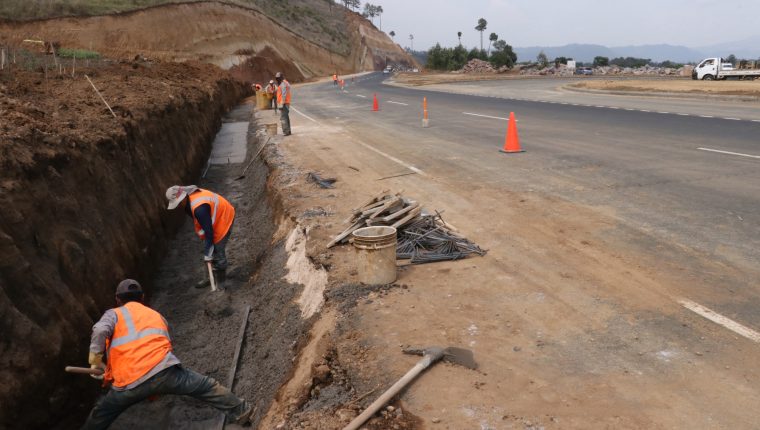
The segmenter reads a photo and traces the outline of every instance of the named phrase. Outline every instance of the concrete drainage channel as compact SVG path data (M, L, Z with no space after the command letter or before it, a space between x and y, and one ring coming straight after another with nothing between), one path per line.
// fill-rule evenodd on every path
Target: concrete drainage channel
M164 315L169 322L176 354L186 366L226 383L238 342L244 310L250 305L247 328L244 332L233 391L255 405L253 428L257 426L269 408L279 388L287 379L300 348L305 342L310 326L308 318L320 309L327 274L313 268L305 252L305 233L284 215L275 192L268 188L269 165L265 158L274 145L268 145L257 159L252 160L267 139L263 130L257 131L255 121L243 126L252 119L252 105L241 105L226 116L222 129L217 136L205 177L196 184L225 196L236 208L236 218L227 253L230 260L226 292L213 294L209 288L198 289L195 284L207 275L201 260L200 246L188 220L170 242L168 255L158 271L150 304ZM217 428L218 412L192 399L169 396L152 402L139 403L121 416L112 428L117 429L146 428Z

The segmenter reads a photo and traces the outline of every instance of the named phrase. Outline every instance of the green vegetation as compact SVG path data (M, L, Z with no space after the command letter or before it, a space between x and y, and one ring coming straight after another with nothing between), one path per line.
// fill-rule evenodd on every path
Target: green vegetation
M64 58L89 59L99 59L100 55L98 52L78 49L72 49L62 48L57 50L57 56Z
M622 58L624 57L618 57L613 59L608 62L612 65L616 65L623 68L636 68L643 67L651 63L651 59L646 59L630 57Z
M475 26L475 30L479 31L481 33L480 36L480 49L483 50L483 32L486 30L487 26L487 22L484 18L480 18L476 27Z
M490 62L494 68L505 66L511 69L517 61L517 57L513 50L512 46L508 45L504 40L497 40L493 45L493 50L490 57L486 50L482 50L477 48L472 48L469 52L465 47L460 44L453 48L444 48L438 43L427 52L426 67L435 70L459 70L468 62L473 59L478 59Z
M602 66L608 66L609 64L609 59L608 57L600 56L596 56L593 61L593 66L597 67Z

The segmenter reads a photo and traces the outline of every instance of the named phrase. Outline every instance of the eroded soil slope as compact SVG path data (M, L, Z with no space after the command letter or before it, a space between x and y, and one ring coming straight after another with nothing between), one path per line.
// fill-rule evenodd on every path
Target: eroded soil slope
M64 364L85 365L91 325L112 302L114 285L125 276L146 279L165 252L165 237L175 231L178 219L165 210L164 193L167 184L184 181L197 174L205 162L222 113L242 97L245 89L226 72L207 64L123 63L79 72L88 73L116 113L114 118L82 74L73 77L15 70L12 78L7 74L0 75L0 215L0 378L0 428L34 428L70 415L82 402L89 403L94 392L90 379L62 373Z

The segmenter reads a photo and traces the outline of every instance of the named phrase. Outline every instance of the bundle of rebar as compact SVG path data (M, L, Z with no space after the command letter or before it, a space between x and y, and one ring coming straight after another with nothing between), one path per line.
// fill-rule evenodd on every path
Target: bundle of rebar
M409 259L411 264L421 264L440 261L455 260L465 258L473 254L483 256L486 252L477 245L449 229L438 212L434 215L422 215L416 220L400 229L398 233L397 259Z
M351 225L327 244L328 249L336 244L348 242L352 232L362 227L383 225L397 228L397 259L410 260L410 264L420 264L441 261L462 259L474 254L482 256L487 252L477 245L453 231L452 227L444 221L440 213L429 214L422 210L418 202L403 197L401 192L392 194L386 189L352 211L351 217L344 222Z

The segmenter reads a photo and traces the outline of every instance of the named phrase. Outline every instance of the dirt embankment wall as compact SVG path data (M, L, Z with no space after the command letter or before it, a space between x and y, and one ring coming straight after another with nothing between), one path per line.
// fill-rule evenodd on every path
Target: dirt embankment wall
M25 39L59 41L62 47L93 50L112 58L134 58L137 54L152 58L175 61L198 60L215 64L225 69L233 69L235 76L247 82L268 80L278 71L283 71L293 83L314 77L331 75L335 70L342 74L384 67L386 56L393 62L410 64L414 61L397 45L360 15L335 8L335 13L345 13L345 28L339 29L350 40L350 55L341 55L303 37L295 30L285 26L257 10L218 2L200 2L196 3L167 5L118 14L92 17L50 19L37 21L0 24L0 40L20 47Z
M66 374L61 370L66 364L86 365L90 328L104 309L113 305L114 285L126 276L146 280L165 252L165 238L174 231L182 215L165 210L165 187L195 178L207 159L214 136L221 123L221 114L243 97L245 89L227 73L207 64L120 64L89 72L118 117L114 119L82 75L44 79L43 73L16 71L13 79L0 74L0 276L0 407L0 428L39 428L55 420L62 427L76 427L82 417L69 415L91 401L95 391L89 378Z

